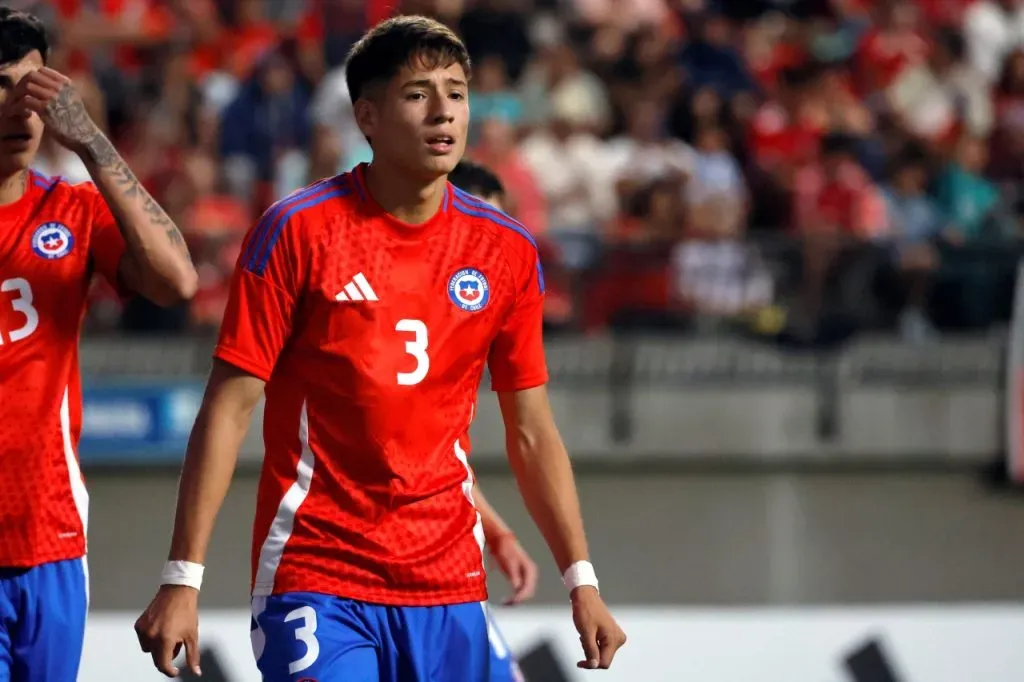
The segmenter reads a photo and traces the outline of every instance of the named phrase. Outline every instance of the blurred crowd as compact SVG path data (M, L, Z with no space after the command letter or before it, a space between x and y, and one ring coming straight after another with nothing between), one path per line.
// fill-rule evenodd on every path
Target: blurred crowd
M366 27L395 12L429 14L452 26L464 38L474 62L470 156L494 169L507 187L510 212L538 236L550 286L546 314L551 330L734 328L749 334L814 342L869 329L891 330L914 342L927 342L941 330L986 330L1008 318L1024 211L1024 1L1009 0L5 0L46 18L58 43L52 65L77 79L93 112L140 177L185 231L201 273L201 292L187 308L166 311L132 300L123 313L103 289L97 289L92 326L163 333L215 327L224 307L227 282L243 233L270 202L306 184L369 159L371 153L353 121L342 68L345 53ZM46 141L37 170L78 180L87 176L77 159Z

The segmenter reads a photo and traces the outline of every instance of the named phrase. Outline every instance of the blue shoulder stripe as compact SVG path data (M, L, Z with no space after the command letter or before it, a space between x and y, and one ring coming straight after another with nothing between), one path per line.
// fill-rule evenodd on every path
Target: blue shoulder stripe
M464 214L488 220L493 223L514 231L523 236L536 249L538 248L535 240L527 228L492 206L473 197L456 188L456 195L451 205Z
M332 199L345 197L351 193L351 187L334 187L323 192L306 195L305 200L290 203L282 211L278 211L266 234L267 238L265 248L257 249L250 260L246 261L246 268L255 274L262 275L266 268L275 245L291 218L297 213L312 208Z
M46 176L33 170L31 174L33 178L33 184L37 187L48 190L52 189L59 181L60 177L52 177Z
M452 206L464 214L485 219L516 232L528 240L531 245L538 251L536 265L539 289L542 294L545 290L545 281L537 243L526 227L503 213L496 208L484 202L456 187Z
M289 207L323 190L334 178L327 178L295 192L274 203L264 214L253 231L252 236L248 245L242 262L249 266L256 261L257 255L262 251L267 239L278 219Z

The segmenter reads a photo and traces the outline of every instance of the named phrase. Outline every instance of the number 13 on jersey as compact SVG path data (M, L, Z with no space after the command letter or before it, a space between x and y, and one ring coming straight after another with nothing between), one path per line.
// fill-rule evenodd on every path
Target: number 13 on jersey
M412 339L405 341L405 352L414 358L416 363L415 368L410 372L398 372L397 381L399 385L409 386L419 384L428 374L430 362L427 352L428 344L428 331L426 326L421 320L413 319L402 319L396 325L396 331L412 335Z

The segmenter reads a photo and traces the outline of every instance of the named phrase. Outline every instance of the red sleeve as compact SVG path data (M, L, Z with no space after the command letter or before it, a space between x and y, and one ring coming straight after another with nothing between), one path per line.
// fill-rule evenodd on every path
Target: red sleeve
M544 278L536 248L530 247L528 255L513 254L509 262L516 288L516 299L508 316L490 348L488 362L492 380L492 390L501 392L523 390L545 384L548 378L542 335L544 295Z
M214 357L231 364L265 381L269 380L281 352L291 334L294 316L308 264L299 229L302 217L290 218L276 207L271 207L246 237L232 277L229 296Z
M120 296L124 297L130 294L119 280L119 266L126 249L126 245L114 218L105 200L92 183L85 183L77 187L91 205L92 225L90 239L90 254L95 268L116 291Z

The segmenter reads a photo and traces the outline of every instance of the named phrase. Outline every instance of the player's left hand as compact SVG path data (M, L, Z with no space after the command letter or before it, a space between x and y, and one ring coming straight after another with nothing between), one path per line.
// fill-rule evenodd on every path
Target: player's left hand
M48 132L62 145L72 151L81 155L95 139L103 133L88 114L83 100L70 78L51 68L44 67L22 77L15 88L9 104L15 113L34 112L42 119Z
M523 548L513 534L508 533L488 542L492 556L503 574L508 580L514 591L502 604L509 606L525 602L534 596L538 580L539 570L536 564Z
M609 669L616 652L626 643L626 635L611 614L596 589L589 586L581 586L573 590L571 597L574 623L579 634L586 659L577 663L577 667L585 669Z

